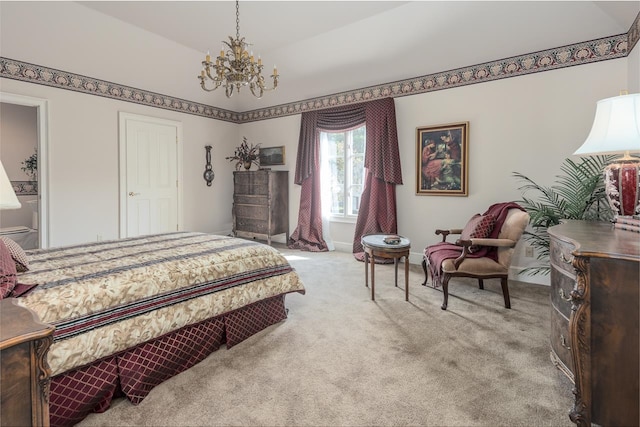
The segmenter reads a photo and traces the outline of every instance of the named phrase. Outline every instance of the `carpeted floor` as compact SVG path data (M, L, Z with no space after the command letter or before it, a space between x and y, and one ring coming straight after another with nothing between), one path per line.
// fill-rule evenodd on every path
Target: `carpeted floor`
M106 413L90 415L80 426L194 426L198 425L251 426L573 426L567 415L572 403L571 382L552 365L549 356L550 312L549 287L518 282L510 283L512 310L505 309L498 279L485 281L485 290L479 290L475 281L460 279L450 281L449 310L441 311L442 290L421 286L423 274L420 266L410 266L410 302L404 302L403 275L399 274L400 288L393 287L393 265L376 265L376 301L371 301L370 292L364 285L364 265L346 253L310 253L295 251L276 245L287 256L302 278L307 289L306 295L287 295L288 319L263 331L229 350L221 349L196 366L156 387L140 405L134 406L119 398Z

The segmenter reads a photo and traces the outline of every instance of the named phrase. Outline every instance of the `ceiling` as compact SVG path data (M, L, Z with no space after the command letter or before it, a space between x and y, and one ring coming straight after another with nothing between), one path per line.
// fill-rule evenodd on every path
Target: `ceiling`
M627 32L640 12L640 1L629 1L410 1L240 1L240 35L252 44L253 53L262 57L266 71L275 63L281 76L278 90L267 93L258 101L247 90L228 99L215 95L210 105L238 112L248 111L429 74ZM88 1L80 4L163 37L200 53L203 59L209 49L213 55L219 51L222 41L236 33L235 2L229 1ZM200 73L200 64L194 62L194 76Z

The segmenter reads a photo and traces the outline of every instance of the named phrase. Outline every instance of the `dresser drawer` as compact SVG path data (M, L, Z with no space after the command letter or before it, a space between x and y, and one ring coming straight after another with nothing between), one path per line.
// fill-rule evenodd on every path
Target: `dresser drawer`
M575 270L570 261L573 257L572 253L575 249L574 245L570 243L562 241L558 239L552 238L550 246L550 261L552 265L556 266L560 269L575 276Z
M269 226L268 221L259 219L245 218L236 218L236 232L240 232L242 231L261 234L268 234Z
M239 172L234 174L234 190L235 194L256 195L269 195L269 176L267 172L255 171L257 172Z
M573 362L570 348L569 321L558 311L552 308L551 317L551 332L550 341L552 350L560 361L564 366L562 370L573 373Z
M252 195L268 195L268 185L244 185L236 184L234 188L235 194Z
M268 196L261 195L234 194L234 203L238 205L257 205L268 206Z
M266 221L268 218L269 211L267 206L257 205L253 205L237 204L233 207L235 207L235 215L238 220L242 218L247 219L261 219Z
M560 270L554 265L551 266L551 297L552 306L563 314L567 318L569 318L571 314L571 301L569 300L571 292L575 286L575 278Z

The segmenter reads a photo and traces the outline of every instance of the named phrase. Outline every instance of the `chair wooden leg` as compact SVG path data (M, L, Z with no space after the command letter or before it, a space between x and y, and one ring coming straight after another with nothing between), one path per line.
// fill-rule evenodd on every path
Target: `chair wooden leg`
M501 284L504 298L505 308L509 309L511 308L510 301L508 286L508 278L501 278Z
M478 281L478 283L479 289L484 290L484 286L483 279L479 278Z
M448 285L449 279L450 277L446 274L445 273L442 282L442 286L444 298L443 303L441 307L442 310L446 310L448 305Z
M423 283L421 284L424 286L426 286L428 281L428 271L427 266L426 259L423 258L422 265L425 275L425 279Z

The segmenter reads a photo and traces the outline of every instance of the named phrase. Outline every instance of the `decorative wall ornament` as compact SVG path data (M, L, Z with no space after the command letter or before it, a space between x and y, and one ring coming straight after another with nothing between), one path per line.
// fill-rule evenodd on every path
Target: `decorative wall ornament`
M211 160L211 151L212 147L211 145L207 145L206 147L205 145L206 155L206 163L205 170L203 174L203 178L205 179L207 186L211 186L213 181L215 177L215 175L212 169Z
M308 111L390 97L398 97L412 95L547 71L625 57L637 42L640 34L640 21L637 17L628 33L502 59L452 70L330 95L262 109L243 112L235 112L135 88L7 58L0 56L0 77L40 84L185 113L235 123L244 123L293 115Z

